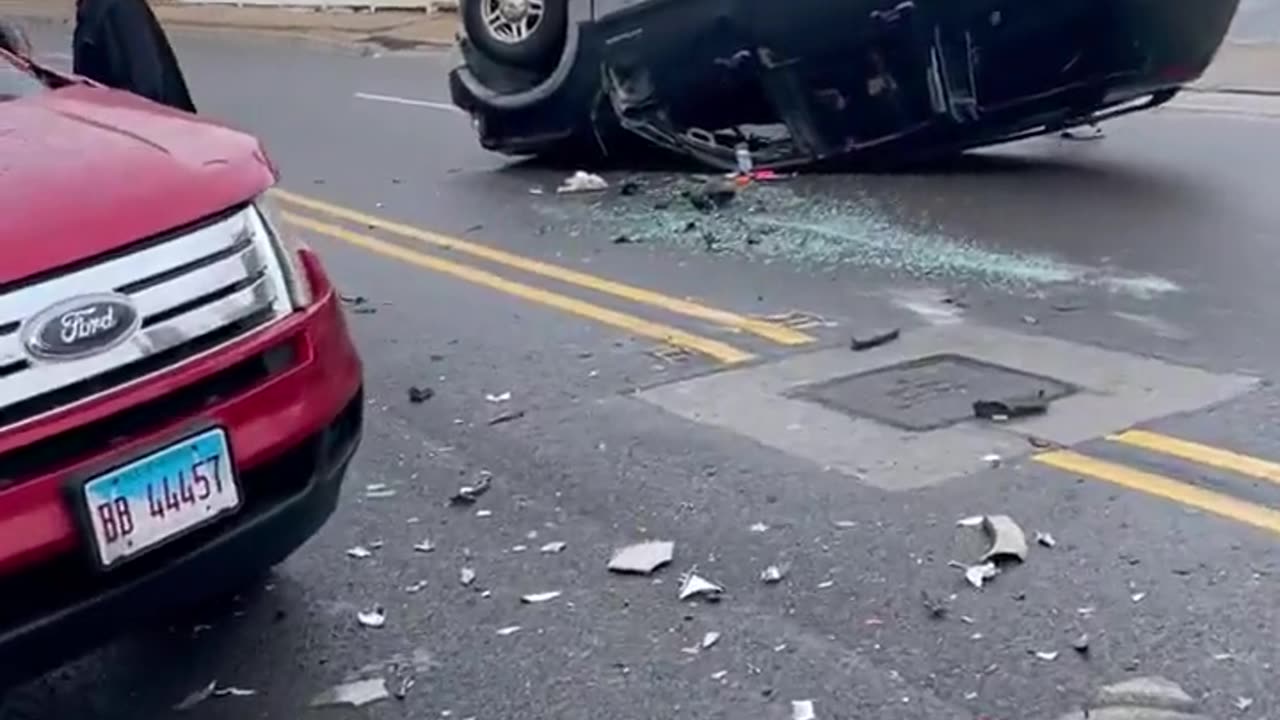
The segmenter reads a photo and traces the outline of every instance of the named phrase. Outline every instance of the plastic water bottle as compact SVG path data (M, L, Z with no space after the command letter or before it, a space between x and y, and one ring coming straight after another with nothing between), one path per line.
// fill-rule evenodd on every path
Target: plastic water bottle
M739 175L750 175L754 168L752 155L750 150L745 143L741 143L736 146L735 151L736 162Z

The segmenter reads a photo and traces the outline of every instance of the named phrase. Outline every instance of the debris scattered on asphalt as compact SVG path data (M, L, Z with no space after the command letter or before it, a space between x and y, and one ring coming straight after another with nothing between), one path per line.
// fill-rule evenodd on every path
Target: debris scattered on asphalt
M711 648L721 639L721 633L717 632L706 632L700 644L701 649L706 650Z
M816 587L819 589L823 590L832 588L835 584L835 580L827 580L819 583Z
M1212 655L1212 659L1219 662L1228 661L1234 659L1234 653L1220 653Z
M235 687L226 687L224 688L216 688L212 694L217 697L248 697L257 695L257 691L252 689Z
M172 708L176 711L188 711L211 697L216 689L216 681L212 681L200 689L195 691Z
M629 178L619 185L619 194L623 196L634 196L640 194L642 188L638 182Z
M472 505L491 488L492 482L492 475L486 471L482 471L474 484L460 487L457 491L450 499L450 503L454 505Z
M1094 698L1093 706L1128 706L1147 707L1171 710L1182 712L1193 712L1197 705L1196 700L1177 684L1163 677L1152 676L1131 679L1101 688ZM1138 663L1133 662L1128 664L1135 669Z
M945 619L950 609L947 598L936 597L932 595L926 590L921 589L921 593L922 603L932 619L939 620Z
M389 487L384 484L372 484L366 488L365 499L388 499L396 496L396 490Z
M460 582L464 587L472 585L476 578L476 573L471 567L463 567L460 571Z
M686 189L681 192L684 198L697 210L704 213L709 213L726 206L736 198L738 189L733 182L722 179L709 179L700 186Z
M1000 399L989 399L975 401L972 405L974 416L981 419L997 422L1045 414L1048 408L1048 401L1042 389L1032 396Z
M407 698L410 691L416 684L416 678L412 675L405 675L399 682L393 694L396 699L403 700Z
M499 394L486 394L485 398L487 402L495 404L501 404L510 401L512 397L512 393L510 391L506 391Z
M1037 658L1043 661L1050 662L1055 661L1059 655L1059 651L1043 652L1038 651L1033 653Z
M434 397L435 392L432 388L428 387L411 386L408 390L408 397L411 403L416 404L421 404L429 400Z
M521 410L519 411L510 411L502 413L490 419L487 424L490 426L495 426L500 425L520 419L525 416L525 411Z
M630 236L625 234L621 234L614 237L611 242L616 245L636 244L637 241Z
M981 564L969 566L955 561L950 561L949 566L963 571L966 580L969 584L978 589L982 589L985 582L994 578L999 574L999 570L995 564L991 562L986 562Z
M1241 712L1245 712L1249 710L1255 702L1252 698L1244 697L1237 697L1233 703L1236 709Z
M1039 320L1034 316L1029 315L1025 315L1021 317L1023 324L1034 325L1039 325Z
M492 511L485 509L475 511L476 517L481 518L487 518L492 516Z
M990 549L981 557L980 562L997 561L1003 559L1015 559L1020 562L1025 561L1028 553L1028 547L1025 535L1022 529L1007 515L986 516L983 525L983 529L991 539L992 543Z
M413 546L413 551L421 553L431 553L436 549L434 543L429 539L425 539Z
M981 515L970 516L957 521L957 526L962 527L976 528L982 526L985 517Z
M521 626L510 626L499 629L496 632L497 635L505 637L508 636L513 635L521 630Z
M357 620L361 626L372 628L380 628L384 626L386 622L386 617L385 610L379 606L375 606L369 610L357 612Z
M674 553L674 543L669 541L650 541L624 547L616 550L608 565L610 571L621 573L647 575L672 561Z
M534 186L530 188L528 192L532 195L536 195L540 196L545 194L545 190L543 188Z
M1131 601L1136 604L1141 602L1146 597L1147 593L1145 592L1139 592L1131 595Z
M335 686L318 695L311 701L310 706L314 708L341 706L349 706L357 708L391 698L384 678L373 678Z
M559 194L568 194L603 191L609 187L608 182L599 175L580 170L569 177L556 189Z
M767 584L775 584L780 582L786 577L786 568L776 565L769 565L761 574L761 580Z
M419 581L405 587L405 591L410 594L416 594L427 588L427 581L423 580L424 581Z
M714 603L719 600L724 592L723 587L691 571L684 579L679 594L679 599L683 601L695 598L701 598Z
M749 527L750 532L758 534L768 532L769 527L766 523L758 522Z
M810 700L791 701L792 709L792 720L816 720L814 702Z
M344 304L355 306L361 306L366 304L368 299L363 296L359 295L348 296L350 295L339 294L340 301Z
M371 550L363 546L356 546L347 550L346 553L349 557L356 559L365 559L371 557L373 554Z
M840 529L851 529L855 528L859 525L856 521L844 520L839 520L834 522L835 526Z
M1031 436L1026 439L1030 445L1038 449L1045 449L1053 447L1054 443L1049 440L1035 436Z
M877 332L863 337L853 337L851 341L851 350L858 352L869 350L890 343L899 339L901 334L900 329L896 328L890 330Z
M1057 542L1051 533L1037 531L1035 534L1035 539L1037 543L1046 548L1056 548Z
M983 461L993 468L999 467L1002 463L1002 458L999 454L992 453L985 455L982 459Z
M728 670L721 670L711 674L710 678L715 681L720 681L724 679L728 674Z
M1088 634L1081 634L1073 640L1071 644L1073 649L1077 652L1083 654L1088 654L1090 647L1090 638Z
M567 543L562 541L553 541L555 542L550 542L544 545L540 548L540 552L544 554L558 554L564 551L567 547Z
M530 594L522 596L521 601L526 604L538 604L548 602L561 596L561 591L549 591L549 592Z

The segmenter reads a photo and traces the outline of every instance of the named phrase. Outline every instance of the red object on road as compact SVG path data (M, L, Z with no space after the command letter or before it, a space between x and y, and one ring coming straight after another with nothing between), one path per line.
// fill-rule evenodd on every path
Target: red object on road
M321 527L336 507L343 475L361 440L362 370L334 290L314 252L289 238L274 221L268 191L277 176L256 139L124 93L60 77L0 52L0 687L36 675L141 624L238 588L281 561Z

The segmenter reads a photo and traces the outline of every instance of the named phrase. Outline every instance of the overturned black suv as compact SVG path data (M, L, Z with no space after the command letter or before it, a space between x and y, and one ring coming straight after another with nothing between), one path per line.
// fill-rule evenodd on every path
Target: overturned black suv
M1159 106L1204 72L1223 41L1240 0L460 0L465 31L450 81L453 103L472 115L483 147L512 155L614 154L653 144L726 168L735 167L735 148L749 147L756 167L778 168L829 161L895 163L1038 135Z

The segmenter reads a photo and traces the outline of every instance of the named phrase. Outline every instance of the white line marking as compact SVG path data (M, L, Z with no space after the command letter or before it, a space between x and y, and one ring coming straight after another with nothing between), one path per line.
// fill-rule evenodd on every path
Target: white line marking
M452 104L392 96L358 92L354 94L356 98L373 101L420 107L462 115L467 113Z

